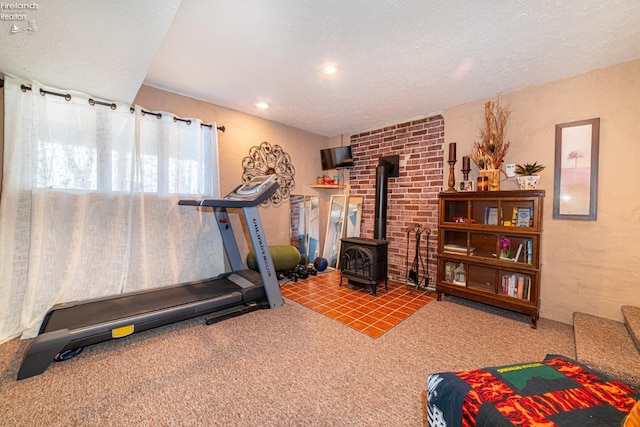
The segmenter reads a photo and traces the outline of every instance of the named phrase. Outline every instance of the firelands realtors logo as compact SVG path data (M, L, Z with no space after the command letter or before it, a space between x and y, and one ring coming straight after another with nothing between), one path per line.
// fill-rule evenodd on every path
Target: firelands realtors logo
M25 33L33 33L37 31L37 28L34 20L28 15L32 12L39 9L39 3L0 2L0 22L11 22L9 33L13 34L24 32Z

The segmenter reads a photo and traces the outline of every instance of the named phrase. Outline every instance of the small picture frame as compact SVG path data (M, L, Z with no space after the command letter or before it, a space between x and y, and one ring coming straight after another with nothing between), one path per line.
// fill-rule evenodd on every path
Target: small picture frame
M455 263L451 262L446 262L445 265L445 272L444 281L449 282L453 282L454 276L454 271L456 267Z
M488 225L498 225L498 208L496 207L486 207L485 210L485 224Z
M531 225L531 209L529 208L517 208L517 217L515 226L518 227L530 227Z
M474 191L474 185L473 181L460 181L458 184L458 191L464 192L473 191Z

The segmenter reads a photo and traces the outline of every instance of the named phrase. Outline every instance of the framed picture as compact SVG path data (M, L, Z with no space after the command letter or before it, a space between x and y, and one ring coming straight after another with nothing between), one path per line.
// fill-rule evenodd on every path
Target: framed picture
M517 217L515 226L518 227L530 227L531 225L531 220L532 212L531 208L517 208Z
M555 157L553 219L596 220L597 204L598 158L600 118L584 120L555 125Z
M473 181L460 181L458 184L458 191L463 191L461 192L468 191L474 191L474 185Z

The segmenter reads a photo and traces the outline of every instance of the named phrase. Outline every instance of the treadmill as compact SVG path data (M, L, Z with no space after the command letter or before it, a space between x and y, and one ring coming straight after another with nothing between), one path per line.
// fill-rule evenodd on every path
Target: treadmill
M176 285L88 300L57 304L46 314L37 336L28 347L17 376L18 381L43 373L54 358L63 351L75 349L198 316L213 313L205 322L209 324L262 308L276 308L284 304L273 263L259 215L258 206L272 195L279 187L275 175L257 177L238 187L222 199L180 200L179 205L211 208L216 217L226 253L232 272L222 274L218 277ZM227 212L228 208L242 210L260 273L245 269Z

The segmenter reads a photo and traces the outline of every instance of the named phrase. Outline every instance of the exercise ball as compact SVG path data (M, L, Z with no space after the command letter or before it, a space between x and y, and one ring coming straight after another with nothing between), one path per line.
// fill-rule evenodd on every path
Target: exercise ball
M328 266L328 262L325 258L319 257L317 257L314 261L314 266L317 271L322 271L326 270Z

